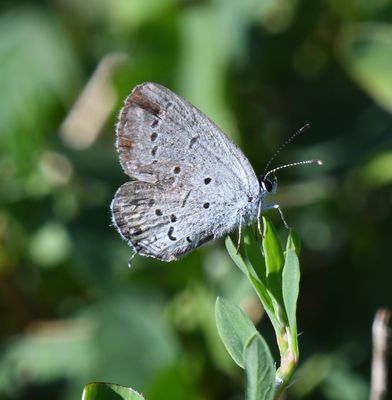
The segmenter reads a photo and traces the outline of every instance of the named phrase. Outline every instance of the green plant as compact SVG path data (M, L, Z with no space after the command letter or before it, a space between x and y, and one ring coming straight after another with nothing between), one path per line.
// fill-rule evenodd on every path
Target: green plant
M256 400L279 399L290 381L298 361L299 353L297 336L296 307L298 295L300 274L298 258L299 244L294 232L290 231L285 251L281 246L276 232L273 226L267 219L263 218L264 228L262 244L251 234L245 236L245 258L239 254L230 238L226 238L226 247L231 257L235 263L248 278L261 301L274 329L280 354L280 366L276 371L271 354L264 340L253 324L240 308L219 297L216 304L216 316L218 331L229 353L237 364L244 369L246 374L246 400Z
M245 370L246 380L246 400L266 400L279 399L289 383L298 362L299 354L297 335L296 308L299 289L300 272L298 259L299 243L293 231L290 232L285 250L282 247L274 227L267 219L263 218L263 240L256 240L254 233L249 230L244 239L245 256L240 255L229 236L226 240L226 248L233 261L248 278L261 301L274 329L280 354L280 365L277 371L267 344L250 319L239 307L220 297L216 300L216 321L219 334L227 350L235 362ZM83 400L111 399L142 400L143 396L128 388L106 383L93 383L86 386L83 395Z

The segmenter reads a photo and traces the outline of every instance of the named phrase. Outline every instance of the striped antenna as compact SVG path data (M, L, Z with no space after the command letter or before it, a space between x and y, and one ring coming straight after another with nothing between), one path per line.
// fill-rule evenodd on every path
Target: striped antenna
M279 170L284 168L296 166L301 165L310 164L314 164L321 165L324 163L319 159L313 159L311 160L307 160L291 163L280 166L269 171L263 176L263 181L266 179L269 174L274 173Z
M305 131L311 127L310 124L306 124L303 126L290 137L279 147L267 163L267 164L264 170L262 177L264 177L273 171L271 171L267 173L267 171L271 163L284 148L297 136ZM282 166L278 169L283 168ZM297 163L293 165L298 165ZM310 163L308 162L303 162L306 163Z

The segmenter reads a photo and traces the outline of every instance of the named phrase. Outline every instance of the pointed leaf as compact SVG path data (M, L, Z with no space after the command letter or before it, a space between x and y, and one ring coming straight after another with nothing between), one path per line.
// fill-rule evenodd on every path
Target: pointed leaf
M298 256L299 256L301 248L301 243L298 234L292 229L291 229L287 240L286 251L289 249L294 250L297 255Z
M237 251L235 246L230 237L228 236L225 241L226 247L229 254L233 261L248 278L254 288L256 292L275 329L278 329L278 321L274 313L275 313L272 300L270 295L266 287L257 277L254 273L253 267L248 265ZM262 260L265 259L261 254Z
M254 232L252 232L250 228L245 236L244 241L245 252L248 259L258 277L263 284L266 284L266 269L263 252L262 251L262 239L256 240Z
M245 274L247 275L248 273L248 268L240 253L238 253L237 249L232 240L228 235L225 240L225 242L226 248L230 256L239 269Z
M114 384L101 382L97 382L95 383L91 383L85 386L83 393L82 400L144 400L144 397L142 395L130 388Z
M263 216L264 234L263 247L265 255L266 260L267 276L275 272L280 273L283 267L284 263L284 257L281 245L276 231L273 225Z
M283 298L291 335L291 339L293 342L295 351L298 353L297 331L296 316L297 301L299 292L300 273L299 260L294 250L287 249L285 263L282 276L283 280L282 284L283 290Z
M249 274L248 277L254 288L261 302L273 325L275 330L278 330L280 326L279 321L275 313L273 302L269 293L264 284L263 284L251 274Z
M275 229L271 223L267 219L263 217L264 229L264 235L263 246L265 258L267 275L267 284L269 292L272 294L277 302L282 305L281 273L284 263L284 257L281 245Z
M275 372L274 362L269 349L266 343L258 332L247 344L244 351L244 357L246 380L246 400L273 400L275 384Z
M246 315L239 307L220 297L218 297L216 303L215 312L217 328L220 336L227 350L233 359L240 367L244 368L244 363L243 359L244 349L251 337L255 335L257 331L251 320Z

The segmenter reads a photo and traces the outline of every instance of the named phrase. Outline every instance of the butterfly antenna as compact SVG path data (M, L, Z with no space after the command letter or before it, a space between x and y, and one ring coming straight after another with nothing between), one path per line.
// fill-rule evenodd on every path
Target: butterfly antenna
M278 148L270 159L267 163L262 176L266 177L266 173L271 163L286 146L297 136L305 131L311 127L310 124L306 124L303 126L290 137ZM280 168L278 169L282 168L284 167L278 167ZM268 174L272 172L271 170Z
M310 164L314 164L321 165L324 163L319 159L313 159L311 160L307 160L291 163L280 166L269 171L264 175L263 179L267 179L266 178L269 174L274 173L279 170L285 168L296 166Z

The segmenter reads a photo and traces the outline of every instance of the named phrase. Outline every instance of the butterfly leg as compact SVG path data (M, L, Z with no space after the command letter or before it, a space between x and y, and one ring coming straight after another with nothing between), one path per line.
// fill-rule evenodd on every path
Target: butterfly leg
M128 268L131 268L132 266L132 261L136 253L135 253L131 255L128 261Z
M237 250L236 248L237 254L239 253L239 249L241 244L242 234L242 216L240 216L239 223L239 230L238 235Z
M261 238L263 238L263 231L261 225L261 218L260 220L262 208L261 205L262 204L260 200L258 207L257 218L257 229L259 233Z
M280 215L282 221L286 229L290 229L290 227L286 221L285 217L284 216L283 212L278 204L271 204L263 207L263 211L266 210L273 209L277 209Z

